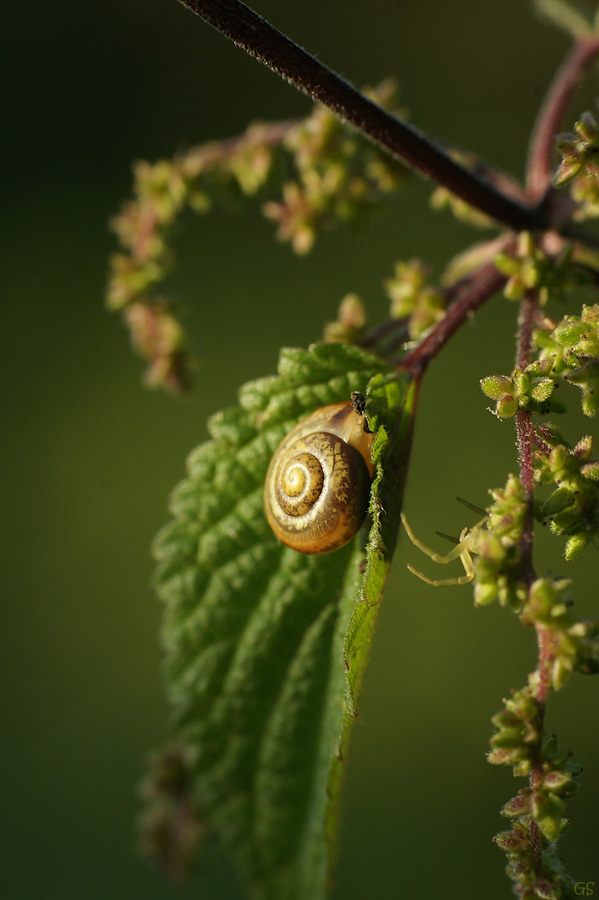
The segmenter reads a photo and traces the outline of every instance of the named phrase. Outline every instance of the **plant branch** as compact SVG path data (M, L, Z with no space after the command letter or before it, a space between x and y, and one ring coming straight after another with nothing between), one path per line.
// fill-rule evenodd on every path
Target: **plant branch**
M523 574L530 588L535 578L532 558L534 518L534 468L533 453L534 431L531 414L527 409L520 409L516 414L516 429L521 481L527 496L527 505L520 545ZM535 697L538 707L539 734L530 775L530 785L533 792L540 788L542 781L542 748L546 702L550 684L548 668L550 664L550 630L536 622L538 654L537 678L535 684ZM528 291L521 302L518 325L518 341L516 359L516 368L525 369L531 358L533 331L538 314L538 299L535 292ZM541 875L543 862L543 842L538 823L531 818L530 825L531 843L537 875Z
M282 143L290 132L300 124L302 120L298 119L293 119L264 123L254 123L243 133L226 139L205 143L183 154L187 171L200 170L223 161L237 152L241 146L254 142L259 145L274 146Z
M507 280L507 276L500 272L492 261L482 266L470 276L465 286L459 291L457 300L448 308L444 317L408 355L398 362L398 367L414 372L423 371L468 317L503 286ZM501 249L507 251L513 244L513 238L505 235Z
M551 186L554 168L552 158L554 147L554 139L561 125L568 106L586 71L599 54L599 35L591 37L580 38L574 45L570 53L556 74L540 109L532 134L528 157L526 181L530 200L534 203L542 200Z
M326 106L392 155L512 230L533 230L547 225L543 212L506 195L491 184L457 162L440 147L414 128L383 109L363 95L347 82L313 57L238 0L178 0L185 6L249 53L316 101Z
M531 415L528 410L520 409L516 414L516 422L517 442L520 467L520 478L526 493L527 505L522 536L520 542L523 569L523 573L529 585L533 583L535 575L532 560L534 513L533 501L534 493L533 436L533 428Z
M534 473L533 452L534 430L530 411L521 408L516 414L516 427L521 481L527 496L527 507L521 544L523 567L529 586L535 577L532 561L534 513L533 501L534 495ZM516 361L516 368L524 370L530 362L532 347L532 337L538 314L538 299L535 292L529 291L524 296L521 304L518 323L518 341Z

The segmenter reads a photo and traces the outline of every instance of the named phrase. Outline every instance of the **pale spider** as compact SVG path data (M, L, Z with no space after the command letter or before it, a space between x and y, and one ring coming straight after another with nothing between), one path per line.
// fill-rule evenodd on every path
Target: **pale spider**
M448 554L444 555L437 553L417 538L408 523L405 515L402 511L401 519L406 532L412 543L436 563L447 564L459 558L464 568L464 575L447 579L432 579L409 564L406 565L409 571L426 583L434 587L460 585L466 584L472 581L474 577L474 568L471 553L475 552L479 530L487 519L487 514L471 528L464 528L460 534L457 544Z

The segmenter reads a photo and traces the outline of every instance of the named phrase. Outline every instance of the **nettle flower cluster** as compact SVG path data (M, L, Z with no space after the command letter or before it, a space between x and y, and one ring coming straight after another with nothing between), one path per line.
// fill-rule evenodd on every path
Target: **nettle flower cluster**
M573 132L561 135L556 143L563 158L554 179L556 186L568 185L576 207L572 217L580 221L599 216L599 122L594 114L587 110L575 124Z
M564 578L540 577L528 584L522 543L527 513L525 492L518 477L510 476L504 489L492 491L493 500L485 526L478 531L474 564L475 602L481 605L496 601L513 609L524 624L535 628L540 650L539 667L529 676L527 685L505 699L503 708L491 719L495 728L487 760L494 765L511 765L515 776L528 778L528 784L504 805L501 811L512 822L510 830L497 834L495 840L508 856L507 873L514 882L517 896L533 898L570 896L574 882L565 872L555 850L555 843L569 824L565 812L566 801L577 789L581 767L559 749L555 736L547 737L543 728L546 695L549 689L560 690L573 672L592 674L599 672L599 620L580 621L572 614L571 581ZM548 457L541 450L538 455L539 481L552 467L551 450ZM570 527L578 533L586 528L583 516L570 518Z
M563 402L555 397L555 390L564 382L576 385L582 392L582 408L585 415L592 416L596 413L599 399L599 306L584 306L580 316L566 316L557 324L546 318L532 336L538 351L537 357L524 369L516 369L509 375L492 375L481 380L481 387L485 394L495 401L494 414L501 418L513 417L521 409L539 416L566 410ZM571 560L590 542L599 545L599 461L591 460L592 438L589 434L581 438L574 447L568 443L557 426L545 424L538 426L535 432L535 478L539 485L554 487L547 499L537 504L536 514L539 521L548 522L553 533L567 536L565 558Z
M307 254L319 233L339 223L358 224L383 198L406 180L407 170L355 132L324 107L317 106L304 120L251 125L244 134L232 139L200 145L183 154L151 164L142 160L134 165L133 197L110 223L120 242L122 251L112 256L107 301L109 309L120 312L131 334L132 345L148 363L145 379L150 387L165 387L176 392L188 388L192 361L177 309L163 290L163 282L172 269L173 255L169 245L174 224L186 209L203 216L216 207L233 210L250 197L260 199L264 216L277 223L278 239L289 242L297 254ZM367 92L380 105L389 109L395 105L396 84L390 80Z
M496 401L495 414L502 418L512 417L520 408L544 415L550 412L565 412L565 405L554 396L554 390L559 387L559 378L577 386L582 390L582 409L584 414L590 417L595 415L599 406L599 306L583 306L581 316L566 315L558 324L548 318L544 318L539 328L533 333L533 340L539 351L537 358L523 370L515 369L510 376L498 375L487 377L480 382L485 395Z
M573 884L556 856L554 844L569 823L564 816L566 799L577 790L580 767L558 748L556 738L544 736L543 723L547 691L562 689L572 672L591 674L599 672L599 620L579 621L572 615L571 580L553 577L527 578L524 536L528 512L525 492L520 480L511 475L504 490L492 492L493 502L485 525L476 536L475 600L479 605L496 600L514 609L523 623L536 629L539 646L539 665L524 687L505 700L503 709L492 719L495 729L488 758L492 764L511 765L515 776L526 776L530 782L503 806L502 813L513 821L511 829L496 836L496 842L508 854L508 871L518 896L555 898L572 894ZM496 404L491 411L502 420L526 413L533 425L534 479L541 490L530 512L538 522L549 525L551 532L566 538L564 557L572 561L590 542L599 547L599 461L592 459L593 437L585 435L572 447L556 425L541 421L547 414L565 412L563 398L570 383L582 390L582 410L587 417L596 414L599 401L599 305L583 306L581 315L567 315L557 322L541 311L549 299L561 299L566 286L564 256L555 263L524 233L513 255L501 254L496 264L508 277L504 294L512 300L534 291L540 302L536 325L531 337L535 357L523 368L481 379L482 391ZM539 834L545 839L539 867Z

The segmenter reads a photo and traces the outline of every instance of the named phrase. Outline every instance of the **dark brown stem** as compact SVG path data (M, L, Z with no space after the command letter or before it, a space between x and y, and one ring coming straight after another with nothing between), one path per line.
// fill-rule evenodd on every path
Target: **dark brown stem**
M586 71L599 54L599 37L594 36L577 41L570 53L556 74L539 112L533 131L529 150L526 181L530 200L534 203L542 199L550 187L553 175L553 163L554 137L559 130L568 106Z
M315 100L323 104L394 156L509 228L517 231L543 228L547 224L541 211L508 196L454 160L445 151L414 128L380 107L297 45L238 0L180 0L180 2L253 56Z

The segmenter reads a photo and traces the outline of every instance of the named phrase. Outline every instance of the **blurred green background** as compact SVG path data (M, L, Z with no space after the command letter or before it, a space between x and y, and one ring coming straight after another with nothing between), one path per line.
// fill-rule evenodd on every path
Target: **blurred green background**
M4 575L0 693L2 710L0 894L4 900L160 900L173 897L241 900L242 887L217 848L209 847L199 879L184 890L166 885L134 852L135 791L144 755L165 740L167 714L161 691L157 634L160 610L149 589L151 537L166 520L166 497L183 472L185 455L204 437L207 415L234 402L239 383L274 371L280 345L308 345L350 289L364 296L373 320L385 317L387 302L380 286L396 259L420 255L437 268L477 234L428 209L429 187L416 180L357 237L342 231L323 237L309 258L297 259L252 208L230 222L217 217L191 223L182 238L174 291L189 304L188 320L202 361L194 397L178 401L140 388L141 368L117 319L102 308L107 256L116 247L106 223L129 192L131 160L158 157L211 138L239 134L250 119L305 115L309 103L171 0L111 0L85 5L59 0L49 4L12 4L3 13L3 300L0 306L5 374L3 443ZM494 608L474 611L469 588L428 589L405 571L405 561L428 565L403 541L382 610L350 761L336 898L500 898L511 896L502 855L489 840L505 824L497 810L518 788L509 771L491 768L485 760L491 717L508 691L523 684L536 659L534 639L510 613ZM526 1L422 0L418 3L305 0L291 4L260 0L258 11L356 84L375 83L391 73L400 79L402 100L419 128L473 151L521 177L529 131L545 88L568 47L565 37L534 20ZM501 485L515 465L513 427L488 415L477 379L512 367L516 308L498 298L471 321L433 365L424 383L406 503L411 524L422 538L434 544L436 529L457 534L471 518L454 497L485 505L488 487ZM569 804L574 824L561 845L566 864L576 879L599 882L597 807L599 797L598 682L578 676L551 702L548 724L585 767L582 793ZM597 555L591 548L572 567L580 615L596 614ZM537 564L566 568L544 543ZM574 440L590 426L577 420L568 434Z

